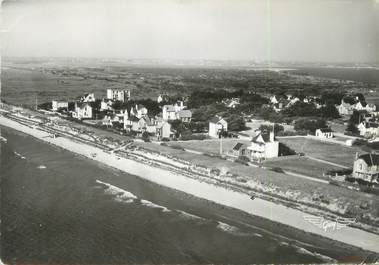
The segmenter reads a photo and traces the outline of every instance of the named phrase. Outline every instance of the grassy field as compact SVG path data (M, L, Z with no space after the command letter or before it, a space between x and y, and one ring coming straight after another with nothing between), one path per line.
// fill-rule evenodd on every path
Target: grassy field
M209 154L219 154L220 152L220 140L216 139L209 140L197 141L199 140L180 142L168 142L167 144L170 146L178 146L182 148L189 149ZM236 139L223 139L222 142L223 151L224 153L230 150L238 143L244 143L248 145L249 141Z
M323 174L330 170L340 170L341 168L309 159L305 157L297 157L299 158L294 158L286 160L276 161L268 161L264 162L264 166L273 168L274 167L278 167L284 170L287 170L296 173L317 178L326 179Z
M194 154L182 150L156 144L152 143L141 143L143 142L135 144L146 149L172 155L172 156L189 161L195 164L206 166L210 168L216 168L229 171L231 173L236 174L242 177L246 180L254 180L259 182L263 185L269 187L275 186L285 193L289 191L296 192L300 192L300 197L309 199L314 194L322 194L332 202L345 205L347 204L351 206L352 211L357 211L357 213L364 211L359 208L360 204L368 201L371 205L370 211L373 216L377 216L379 213L379 196L371 195L361 192L351 190L333 185L320 183L314 181L293 176L275 172L270 170L248 166L225 160L220 158ZM291 163L286 161L281 164L284 168L286 162ZM319 170L321 166L317 165ZM310 163L308 166L313 167Z
M309 139L301 137L295 138L285 138L280 139L280 141L296 151L305 153L307 155L317 158L329 161L335 163L351 167L355 158L356 152L362 152L359 147L350 147Z

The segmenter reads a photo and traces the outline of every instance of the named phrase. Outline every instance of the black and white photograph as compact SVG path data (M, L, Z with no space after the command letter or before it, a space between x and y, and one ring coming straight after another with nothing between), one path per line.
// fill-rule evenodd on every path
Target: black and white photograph
M39 0L2 0L0 14L1 85L0 90L0 264L66 265L173 264L379 264L379 0Z

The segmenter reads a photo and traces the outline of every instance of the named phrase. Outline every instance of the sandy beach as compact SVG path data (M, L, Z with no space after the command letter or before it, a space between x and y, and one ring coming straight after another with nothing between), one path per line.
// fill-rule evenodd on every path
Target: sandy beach
M115 154L110 154L99 148L73 141L64 137L52 138L46 132L25 126L4 117L0 115L0 124L14 129L35 137L41 140L102 163L114 168L133 174L152 182L202 198L207 200L243 211L247 213L297 228L298 229L358 247L369 251L378 252L379 236L356 228L349 227L345 227L339 230L330 230L326 231L305 220L304 216L313 217L295 209L257 198L255 200L251 200L249 195L227 189L226 188L199 181L165 170L155 167L143 164L133 160L122 158L117 158ZM357 241L356 238L364 238L364 241Z

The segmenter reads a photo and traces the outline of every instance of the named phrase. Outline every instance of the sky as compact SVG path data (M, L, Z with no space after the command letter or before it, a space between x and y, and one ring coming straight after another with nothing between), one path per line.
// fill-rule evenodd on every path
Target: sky
M379 62L379 0L102 0L4 0L2 4L1 17L1 56L42 57L71 57L173 59L244 60L269 61L340 62Z

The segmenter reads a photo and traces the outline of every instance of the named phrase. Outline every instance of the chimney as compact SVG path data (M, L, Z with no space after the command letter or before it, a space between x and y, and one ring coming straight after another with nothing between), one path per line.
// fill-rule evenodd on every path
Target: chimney
M356 159L357 160L359 156L359 152L356 152L355 160Z

